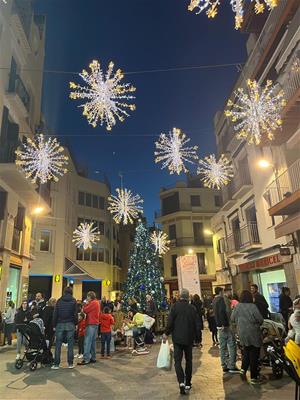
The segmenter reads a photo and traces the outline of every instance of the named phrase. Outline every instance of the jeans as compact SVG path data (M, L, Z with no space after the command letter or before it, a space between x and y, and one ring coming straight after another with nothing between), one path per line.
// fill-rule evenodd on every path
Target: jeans
M64 338L66 338L68 346L67 359L69 365L73 365L74 355L74 339L75 327L74 323L70 322L65 322L67 323L58 323L56 326L56 332L55 330L56 337L55 356L54 363L57 367L58 366L60 365L61 357L61 349Z
M96 341L98 330L98 324L92 324L86 326L84 344L84 353L83 358L85 362L89 362L91 360L96 360Z
M258 370L259 364L260 348L252 346L244 346L243 348L242 365L241 367L246 373L250 365L250 373L251 379L257 379L259 374Z
M178 382L179 384L184 383L187 385L191 385L192 373L192 345L183 345L174 343L174 357L175 369L177 377ZM183 353L185 354L186 367L185 368L185 374L184 372L181 363L182 363Z
M17 354L20 354L21 352L22 345L26 346L28 343L24 336L21 333L17 328L16 335L17 333L17 345L16 350L17 348Z
M104 356L105 352L105 346L106 348L106 353L109 357L110 353L110 348L111 336L111 332L103 332L105 333L101 333L101 355Z
M4 343L6 338L7 338L7 341L8 345L12 345L12 334L14 330L15 324L13 323L5 323L4 328Z
M236 342L233 334L230 328L226 326L226 328L218 330L218 332L220 348L221 364L223 368L227 368L232 369L236 368L236 355L237 351L236 346ZM228 353L229 355L229 361L228 358Z

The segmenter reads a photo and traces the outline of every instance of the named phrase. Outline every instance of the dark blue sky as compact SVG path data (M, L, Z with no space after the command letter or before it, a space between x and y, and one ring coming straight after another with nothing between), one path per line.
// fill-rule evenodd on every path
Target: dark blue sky
M114 127L110 135L104 127L91 128L78 108L80 101L71 101L68 97L69 93L68 82L72 80L80 82L80 78L69 74L44 73L43 110L47 124L55 135L72 135L68 140L77 162L86 166L92 178L96 178L95 170L105 171L114 189L119 184L118 171L124 171L124 185L144 197L145 213L149 222L153 222L153 211L159 208L159 190L161 186L172 184L178 179L154 163L154 141L161 131L167 132L174 126L181 128L191 139L191 144L198 144L201 156L216 150L213 126L214 113L223 105L238 74L236 67L174 72L146 73L129 75L124 78L137 88L135 104L137 108L125 122ZM110 60L125 71L138 71L173 67L245 62L245 43L247 36L234 29L234 17L229 7L223 6L216 20L208 20L205 15L195 15L187 11L188 0L36 0L36 11L47 15L46 51L45 70L81 71L94 59L100 60L105 69Z

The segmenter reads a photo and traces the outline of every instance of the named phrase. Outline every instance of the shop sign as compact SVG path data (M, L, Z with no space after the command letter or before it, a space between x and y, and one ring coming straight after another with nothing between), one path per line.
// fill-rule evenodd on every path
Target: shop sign
M59 274L56 274L54 277L54 281L57 283L59 283L61 278Z
M103 280L103 286L105 287L109 287L111 285L111 281L109 280Z
M246 272L252 270L278 266L283 264L286 263L291 262L291 256L289 255L282 255L280 253L272 255L263 258L252 261L245 263L239 265L239 272Z

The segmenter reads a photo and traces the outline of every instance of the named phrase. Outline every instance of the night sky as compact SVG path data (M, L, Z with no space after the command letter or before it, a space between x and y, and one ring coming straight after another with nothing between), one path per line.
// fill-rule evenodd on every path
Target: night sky
M175 126L182 129L191 139L191 144L198 144L201 156L215 151L215 140L213 128L214 113L223 106L238 75L237 67L225 68L153 73L141 73L126 75L125 80L137 87L135 104L137 108L125 122L117 124L109 135L104 127L92 128L81 114L82 110L77 108L81 101L69 100L69 80L82 83L77 75L57 73L44 73L43 112L51 133L56 134L65 145L66 139L76 162L88 169L90 178L97 178L95 171L104 171L114 188L120 185L119 171L123 172L125 186L140 194L144 199L145 213L149 223L153 223L153 211L159 208L159 188L186 177L171 176L154 163L154 143L160 132L167 132ZM105 70L110 60L114 61L116 67L128 72L187 66L193 66L244 62L246 57L245 42L248 36L234 29L234 17L229 6L222 6L217 18L209 21L205 15L196 15L187 11L188 0L35 0L36 12L47 15L45 70L80 71L94 59L100 60Z

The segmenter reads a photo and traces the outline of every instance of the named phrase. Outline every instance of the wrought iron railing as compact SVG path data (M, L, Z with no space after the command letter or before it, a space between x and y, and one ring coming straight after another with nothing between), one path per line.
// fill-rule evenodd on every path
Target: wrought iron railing
M16 75L16 77L12 84L9 86L8 91L10 93L16 93L20 98L24 105L28 112L30 108L30 96L24 84L19 75Z
M226 250L227 253L231 253L235 251L242 251L243 249L256 244L261 244L259 234L258 227L256 222L249 222L238 230L236 230L230 235L226 239L227 243Z

